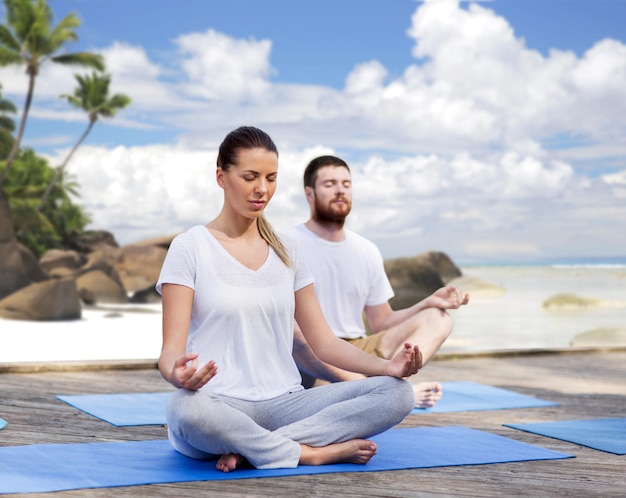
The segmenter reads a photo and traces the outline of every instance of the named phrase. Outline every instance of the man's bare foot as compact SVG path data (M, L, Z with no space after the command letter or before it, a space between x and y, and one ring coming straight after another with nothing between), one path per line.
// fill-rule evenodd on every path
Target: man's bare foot
M238 454L230 453L221 456L218 460L216 464L216 468L224 472L229 472L236 469L240 466L246 461L244 457Z
M415 408L429 408L434 406L442 397L442 388L440 383L436 382L422 382L420 383L413 384L414 395L415 395Z
M305 465L321 465L335 463L347 463L366 464L376 454L377 448L373 442L361 439L355 439L343 442L331 444L323 447L314 447L301 444L302 451L299 463Z

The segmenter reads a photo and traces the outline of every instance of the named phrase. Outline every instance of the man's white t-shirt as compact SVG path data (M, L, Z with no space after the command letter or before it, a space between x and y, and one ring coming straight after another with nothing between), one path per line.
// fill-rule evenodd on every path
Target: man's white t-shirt
M199 353L199 366L214 359L219 371L203 388L217 394L248 400L263 400L302 389L301 378L292 356L295 301L294 292L314 282L313 278L299 254L296 241L287 237L281 237L292 258L293 268L287 268L271 248L266 261L257 271L251 270L231 256L205 226L199 225L176 237L169 248L156 288L159 293L165 283L182 285L195 290L186 351Z
M345 240L338 242L328 241L318 236L308 229L303 223L286 231L289 235L297 239L300 252L315 280L315 289L328 324L337 336L343 338L358 338L366 335L362 314L365 306L375 306L387 302L394 294L384 269L384 260L375 244L354 232L345 229Z

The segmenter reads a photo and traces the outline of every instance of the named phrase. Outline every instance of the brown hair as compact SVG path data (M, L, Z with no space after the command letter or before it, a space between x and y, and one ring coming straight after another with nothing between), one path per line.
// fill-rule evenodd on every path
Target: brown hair
M327 155L325 156L320 156L312 160L306 167L303 178L304 183L304 187L310 187L314 189L318 170L326 166L345 167L350 173L350 169L347 163L343 160L335 156Z
M258 148L275 153L278 157L278 151L276 145L268 134L257 128L249 126L242 126L230 132L224 139L219 148L217 159L217 167L224 171L228 171L232 165L238 165L238 154L241 149L254 149ZM257 227L261 236L272 248L286 266L291 267L292 263L289 253L267 219L262 214L257 220Z

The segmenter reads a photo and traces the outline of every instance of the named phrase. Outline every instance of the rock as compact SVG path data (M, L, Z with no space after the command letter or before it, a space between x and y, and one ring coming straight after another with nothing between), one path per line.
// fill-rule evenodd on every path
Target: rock
M115 248L119 247L114 235L110 232L102 230L92 230L79 233L70 241L69 246L72 249L80 253L85 254L108 248Z
M42 268L34 254L25 246L18 243L18 248L21 255L28 278L32 282L38 282L46 280L50 278L46 271Z
M95 305L96 303L96 298L95 294L91 291L85 288L82 288L78 290L79 295L81 302L87 305Z
M66 278L75 277L76 271L70 268L60 266L55 268L54 268L49 271L49 276L53 278Z
M601 328L598 328L579 334L572 339L571 346L578 347L622 347L626 346L626 328L612 327L605 327Z
M100 260L104 261L114 268L116 267L117 261L119 258L121 249L119 248L107 246L103 246L92 252L87 255L87 261L86 265L96 264L94 263Z
M119 318L123 318L124 315L122 313L118 312L112 312L104 315L102 316L105 318L111 319L112 318L114 319Z
M448 256L443 253L431 251L409 258L398 258L385 261L385 270L396 295L389 301L393 309L399 309L409 307L427 297L453 279L462 276L462 272L451 260Z
M81 267L77 273L77 277L89 272L97 270L101 271L114 281L118 283L119 286L123 287L123 284L117 270L110 262L103 258L101 252L96 252L89 254L87 263L82 267Z
M72 270L77 270L87 262L86 256L72 250L51 249L45 252L40 259L39 263L43 269L49 273L58 268L66 268Z
M74 279L51 279L29 285L0 300L0 316L12 319L35 320L56 320L77 319L81 317L81 304Z
M419 255L418 258L422 258L432 264L432 265L437 271L446 285L453 280L462 276L461 270L456 266L448 255L442 252L436 251L430 251Z
M4 195L0 192L0 299L13 293L18 290L27 286L31 283L27 266L14 233L13 225L13 221L9 205Z
M140 304L156 303L161 302L161 297L156 290L154 285L150 285L150 286L146 288L136 292L130 297L130 302Z
M579 310L603 308L615 308L626 307L626 302L604 300L582 297L574 294L566 293L561 293L550 297L542 303L542 307L550 311L573 310Z
M100 270L92 270L80 276L76 280L76 284L79 294L83 297L85 304L104 303L114 303L119 304L128 302L128 298L124 287L119 283Z
M136 246L156 246L161 247L165 249L169 249L169 247L172 241L178 234L172 234L174 235L169 235L152 238L130 244Z
M145 289L151 285L156 285L167 250L164 248L157 246L128 245L121 248L117 259L115 265L126 290L130 293L133 293Z

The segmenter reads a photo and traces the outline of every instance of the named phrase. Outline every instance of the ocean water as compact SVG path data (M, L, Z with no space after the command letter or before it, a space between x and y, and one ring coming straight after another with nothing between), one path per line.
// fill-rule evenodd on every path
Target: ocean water
M509 349L564 348L579 334L600 328L626 329L626 264L619 262L592 264L578 262L529 266L469 266L461 268L465 277L496 285L504 289L503 293L491 292L479 286L474 289L469 285L470 304L452 312L455 322L455 328L451 336L442 348L443 352L483 351ZM551 311L541 306L545 300L555 295L565 293L605 301L608 305L595 308L586 308Z
M566 348L576 335L598 328L626 328L626 263L600 264L569 263L554 265L518 266L497 265L487 266L461 266L465 279L470 281L466 289L470 294L470 304L452 312L455 322L454 332L441 349L441 353L544 348ZM118 360L157 360L161 344L161 327L160 304L146 305L105 306L84 309L83 319L63 322L32 322L0 319L0 363ZM548 311L541 305L547 298L560 293L572 293L581 297L604 300L623 305L593 309L571 309L558 312ZM504 289L496 293L490 290L489 284Z

